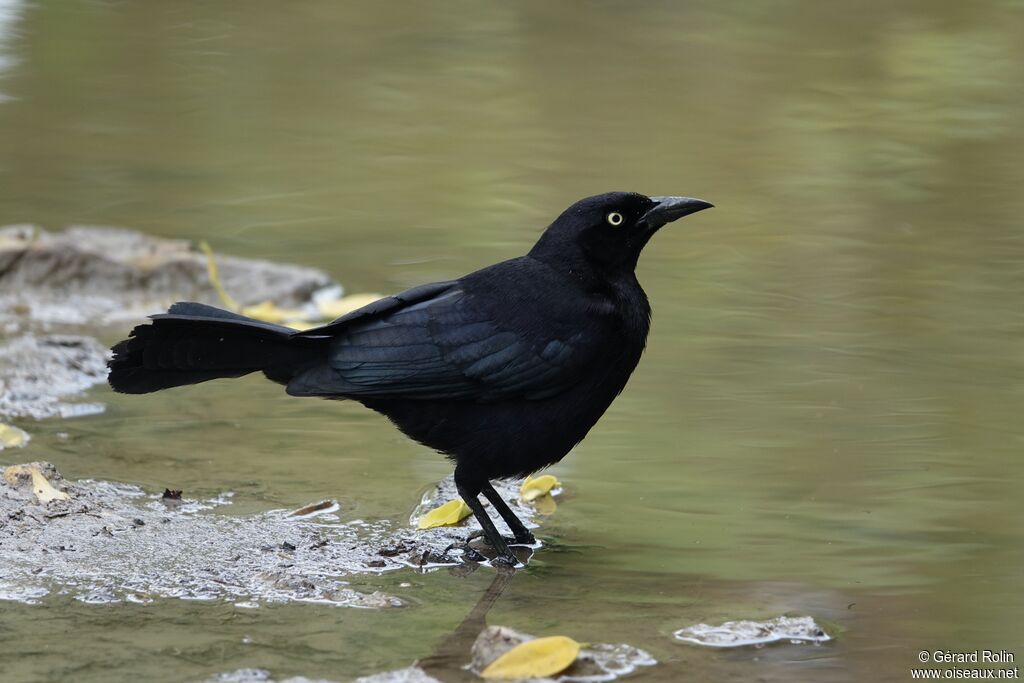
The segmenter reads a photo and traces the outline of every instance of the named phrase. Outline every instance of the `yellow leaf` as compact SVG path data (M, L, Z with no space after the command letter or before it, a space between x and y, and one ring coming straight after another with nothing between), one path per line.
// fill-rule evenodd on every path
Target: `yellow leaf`
M457 499L448 502L424 514L418 521L417 528L421 530L441 526L452 525L457 523L466 517L472 512L463 500Z
M490 664L480 673L484 679L520 679L550 676L561 672L574 662L580 651L580 644L572 639L564 636L552 636L527 641L506 652Z
M271 301L264 301L259 304L243 307L241 313L249 317L266 322L275 323L282 323L286 321L291 321L300 320L307 317L304 311L296 309L284 309L279 307Z
M11 425L0 423L0 450L7 448L21 447L27 444L30 436L24 431Z
M232 311L239 311L239 305L226 291L221 283L218 270L213 251L208 242L203 240L198 243L199 248L206 254L208 276L211 283L225 307Z
M521 486L520 493L520 497L525 501L529 502L549 493L555 488L562 484L552 475L547 474L536 478L528 476Z
M35 466L15 465L7 467L4 471L4 479L13 486L17 485L19 476L27 475L31 477L33 492L40 502L46 503L52 500L69 500L69 495L53 487L39 469Z
M364 294L354 294L330 301L318 302L318 309L321 316L325 319L333 320L355 310L375 301L383 297L377 294L368 293Z

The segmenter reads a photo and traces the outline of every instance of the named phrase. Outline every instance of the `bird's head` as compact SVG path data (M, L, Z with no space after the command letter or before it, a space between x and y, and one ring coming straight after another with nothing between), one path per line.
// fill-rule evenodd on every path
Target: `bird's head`
M650 239L661 227L686 215L712 207L711 203L698 199L679 196L647 196L637 193L611 192L582 199L565 210L546 230L529 254L536 259L573 266L582 260L601 271L618 271L635 269L640 252Z

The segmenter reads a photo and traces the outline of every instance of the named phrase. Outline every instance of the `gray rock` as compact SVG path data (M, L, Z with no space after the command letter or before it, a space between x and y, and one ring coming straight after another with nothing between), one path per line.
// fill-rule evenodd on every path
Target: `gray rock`
M703 646L723 648L750 646L762 646L769 643L786 642L793 644L806 643L819 644L832 640L827 632L809 616L795 617L782 616L762 621L744 620L726 622L720 625L698 624L675 631L674 636L677 640Z
M578 681L610 681L633 672L639 667L656 665L656 661L649 653L626 644L596 644L582 648L575 662L554 678L536 678L528 680L538 683L568 683ZM470 669L478 674L499 657L518 645L536 638L504 626L489 626L482 631L472 646Z
M163 310L176 300L190 300L219 305L220 300L207 274L207 257L189 241L153 237L125 229L75 226L55 234L27 225L0 227L0 324L10 327L27 322L100 325L135 319ZM308 303L316 291L337 286L326 273L315 269L217 254L216 260L223 286L242 306L269 300L282 307L297 307Z
M281 680L275 679L269 671L262 669L249 668L218 674L208 679L203 683L333 683L322 679L313 680L302 676L289 678ZM442 683L416 667L409 667L404 669L367 676L356 679L353 683Z
M206 680L205 683L333 683L323 679L311 679L300 676L280 680L274 679L269 671L263 669L247 668L218 674Z
M415 666L412 666L407 668L361 677L355 680L354 683L440 683L442 682Z
M70 402L65 399L77 396L90 387L106 380L107 349L90 337L66 335L38 335L27 334L0 344L0 415L8 417L27 417L37 419L52 417L69 417L102 412L103 404Z

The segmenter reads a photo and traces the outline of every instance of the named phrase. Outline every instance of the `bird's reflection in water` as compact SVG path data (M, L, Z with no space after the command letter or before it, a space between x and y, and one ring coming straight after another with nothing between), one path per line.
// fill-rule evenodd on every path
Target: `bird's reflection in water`
M499 567L490 585L472 609L457 627L440 643L432 654L419 662L419 667L428 674L446 682L479 681L476 675L464 668L469 659L472 646L477 637L486 627L486 616L503 594L516 574L516 570ZM534 552L527 548L514 548L521 562L527 563ZM463 564L456 570L470 574L480 567L475 564Z

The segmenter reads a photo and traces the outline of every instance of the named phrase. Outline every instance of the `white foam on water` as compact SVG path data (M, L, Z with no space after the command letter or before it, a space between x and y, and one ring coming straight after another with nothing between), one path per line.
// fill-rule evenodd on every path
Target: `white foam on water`
M731 621L715 626L702 623L674 631L674 637L678 640L703 646L725 648L729 647L758 646L776 642L805 643L821 644L832 639L810 616L792 617L781 616L767 621L755 621L749 620Z

